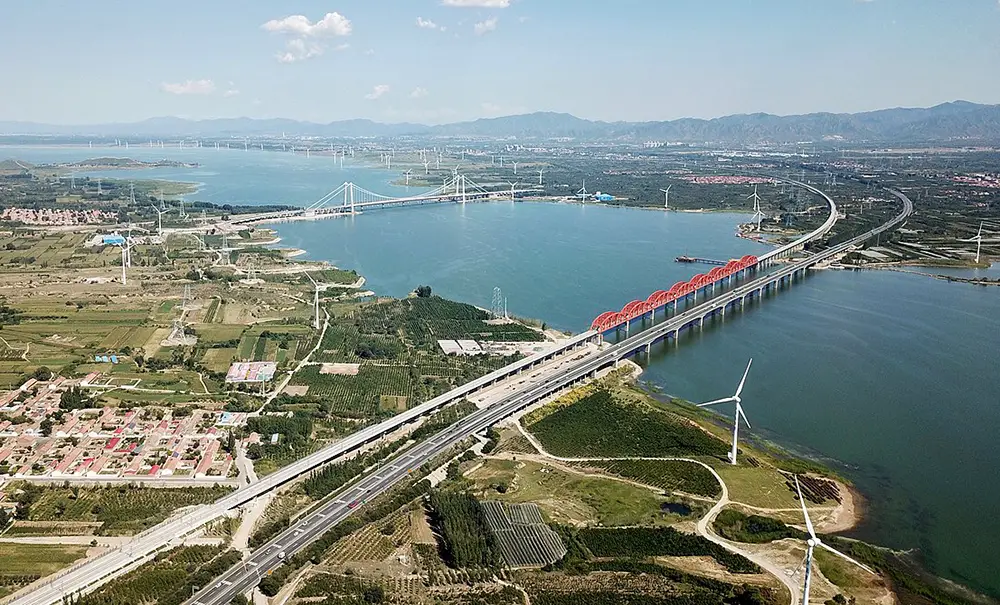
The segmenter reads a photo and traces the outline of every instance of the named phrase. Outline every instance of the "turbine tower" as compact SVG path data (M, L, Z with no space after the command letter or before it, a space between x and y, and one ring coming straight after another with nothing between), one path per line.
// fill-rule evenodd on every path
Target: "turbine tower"
M542 168L538 170L538 175L539 179L538 181L538 185L541 186L543 185L543 180L544 168Z
M584 178L583 183L583 185L580 190L577 191L577 194L580 195L583 202L586 202L587 196L586 183Z
M409 183L412 172L413 171L409 169L404 172L405 180L405 186L409 187Z
M733 396L700 404L696 407L704 407L724 403L735 402L735 407L732 450L728 455L731 464L736 466L737 462L738 434L738 430L741 418L746 424L748 428L751 428L741 406L741 394L752 363L752 357L748 363L747 367L735 393Z
M508 183L511 187L510 193L511 197L511 201L514 201L515 197L515 188L518 183L516 182L508 182Z
M977 246L976 256L975 261L977 265L980 261L980 257L982 238L982 234L984 222L981 222L977 235L969 239L963 241L970 242L976 242Z
M756 229L759 233L760 229L761 220L764 216L760 208L759 202L761 198L758 194L757 190L757 186L755 183L753 193L746 197L754 200L754 212L753 219L756 219L757 225Z
M672 186L672 184L671 184L665 189L661 189L659 190L665 194L665 204L664 206L665 210L669 210L669 192Z
M517 169L518 163L516 162L512 162L513 168L513 173L516 177L517 173Z
M125 240L120 244L121 250L122 283L123 287L127 285L127 275L126 270L130 263L130 253L131 249L134 245Z
M314 286L314 312L315 310L314 328L318 330L321 329L319 296L321 289L325 291L325 288L321 288L320 284L315 281L307 271L304 275L311 281Z
M872 575L876 575L874 571L870 568L824 543L821 540L816 534L807 510L797 475L795 477L796 490L802 510L808 534L806 555L805 562L805 571L802 601L803 605L809 605L809 598L811 579L811 572L814 550L817 546L825 549L833 554L838 556L859 567Z

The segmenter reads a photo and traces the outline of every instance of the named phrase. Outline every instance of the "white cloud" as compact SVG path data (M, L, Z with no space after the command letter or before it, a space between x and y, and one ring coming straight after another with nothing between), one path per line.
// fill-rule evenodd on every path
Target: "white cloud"
M422 87L418 86L408 95L412 98L422 98L428 96L429 93L427 89Z
M275 55L279 62L286 63L291 63L308 59L322 55L325 49L321 44L310 42L296 38L288 41L286 45L286 52Z
M445 6L460 7L496 8L506 8L510 6L510 0L442 0L441 4Z
M365 95L365 99L370 100L374 100L378 99L383 96L390 91L390 86L383 84L373 86L372 92Z
M433 21L429 19L424 19L419 16L416 19L416 25L418 28L435 30L438 29L438 25Z
M488 102L481 103L481 108L485 113L490 114L497 114L502 113L503 109L502 107L494 103Z
M474 28L475 35L482 35L496 29L498 21L497 17L492 17L487 20L475 23Z
M239 89L231 88L224 92L223 96L228 98L229 97L238 96L240 93Z
M203 79L199 80L187 80L183 82L175 83L169 83L165 82L160 85L161 90L165 92L177 95L205 95L212 94L215 90L215 85L213 81L209 79Z
M291 15L282 19L271 20L263 24L262 28L268 31L306 37L319 37L348 36L352 30L352 24L349 19L336 12L326 13L323 18L313 23L306 17L302 15Z
M325 38L339 37L350 35L352 28L350 20L338 13L332 12L326 14L323 18L313 23L306 17L302 15L292 15L282 19L270 20L261 26L265 31L293 36L286 44L286 50L275 55L279 62L288 63L309 59L323 54L327 47L321 40ZM343 50L348 47L344 43L334 49Z
M370 48L365 51L364 52L363 54L367 56L371 56L375 54L375 50L371 48Z
M343 43L338 45L333 49L336 51L342 51L346 50L351 47L349 43Z

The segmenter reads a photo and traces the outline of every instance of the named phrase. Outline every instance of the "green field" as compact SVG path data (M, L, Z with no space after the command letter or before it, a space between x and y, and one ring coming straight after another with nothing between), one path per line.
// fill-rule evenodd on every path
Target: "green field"
M563 407L527 427L551 454L568 457L614 457L725 456L726 445L685 420L667 412L661 411L642 403L617 401L608 390L599 390L568 406Z
M229 492L229 488L136 488L127 486L99 488L75 488L31 486L28 491L36 497L29 510L29 519L35 521L94 521L103 523L97 534L102 535L133 535L165 519L172 511L182 507L212 502Z
M0 596L7 594L42 577L49 575L69 565L86 554L87 547L81 546L26 544L0 543Z
M677 491L709 497L717 497L721 492L721 487L711 472L699 465L690 462L658 460L623 460L619 461L589 462L584 465L602 469L604 472L670 491Z
M469 475L485 498L520 503L537 503L548 519L562 524L577 525L581 524L609 526L663 524L676 520L661 512L660 506L666 499L647 489L611 479L568 473L554 467L526 461L486 460L483 466ZM502 493L496 489L500 484L507 490Z

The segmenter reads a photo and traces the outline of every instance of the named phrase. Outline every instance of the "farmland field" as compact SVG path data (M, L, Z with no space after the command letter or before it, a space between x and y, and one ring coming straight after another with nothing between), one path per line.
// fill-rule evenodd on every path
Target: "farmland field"
M69 565L85 555L87 548L82 546L0 543L0 596L10 592L39 578L53 573Z
M97 533L101 535L132 535L161 521L177 508L211 502L228 493L229 488L143 488L121 487L93 488L69 488L50 486L44 487L32 486L30 492L38 495L30 509L30 519L34 521L95 521L104 523Z
M411 371L408 367L383 365L363 364L355 376L320 373L320 366L308 366L296 374L293 384L309 386L309 395L323 397L327 413L337 415L358 416L378 416L383 406L383 396L412 397Z
M185 546L161 553L152 561L112 581L75 602L81 605L133 605L137 603L156 603L160 605L180 605L192 595L192 587L205 586L229 567L240 560L239 553L231 550L225 551L213 546Z

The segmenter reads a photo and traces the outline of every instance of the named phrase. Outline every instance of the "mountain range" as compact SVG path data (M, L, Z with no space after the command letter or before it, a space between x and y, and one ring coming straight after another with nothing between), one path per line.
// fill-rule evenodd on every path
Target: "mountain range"
M22 122L0 122L0 135L123 137L234 137L243 136L396 137L400 136L509 138L541 140L563 138L586 140L652 141L686 143L723 143L734 144L817 142L824 140L885 143L950 142L984 143L1000 142L1000 106L955 101L928 108L897 108L858 113L817 113L783 116L762 113L733 115L711 119L686 118L666 121L629 122L607 122L582 119L565 113L539 112L432 126L409 123L383 123L362 119L336 121L324 124L283 119L227 118L223 119L191 120L173 117L157 117L138 122L72 126Z

